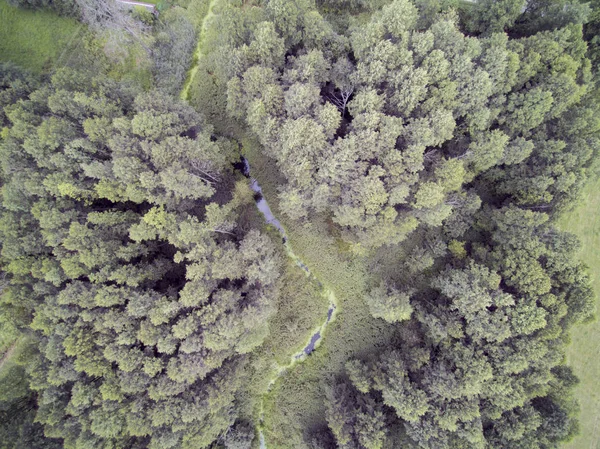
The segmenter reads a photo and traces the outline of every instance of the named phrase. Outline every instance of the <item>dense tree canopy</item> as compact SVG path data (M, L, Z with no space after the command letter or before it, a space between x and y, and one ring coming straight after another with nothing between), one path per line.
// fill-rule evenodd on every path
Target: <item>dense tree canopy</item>
M246 114L247 121L288 181L279 194L284 212L293 219L306 220L313 213L330 213L344 236L359 251L402 241L420 224L438 227L465 199L461 188L485 172L487 189L491 180L500 195L513 194L523 203L537 205L573 197L573 187L595 148L595 141L575 131L593 115L580 105L590 83L590 69L580 26L575 25L513 41L500 32L481 39L463 36L452 13L440 16L428 29L416 29L418 9L407 1L394 1L375 13L367 25L354 27L348 38L335 34L325 21L307 12L296 21L296 31L282 29L277 24L278 11L272 11L273 21L259 23L250 44L239 47L235 70L239 75L228 83L228 107L232 114ZM307 34L301 46L287 41L303 34ZM285 56L285 48L295 45L298 49L293 56ZM311 26L321 30L316 40ZM537 183L529 183L534 169ZM588 134L595 136L596 125Z
M395 0L373 13L368 23L352 25L346 34L339 34L307 4L268 2L265 16L257 23L252 37L238 43L227 88L227 109L233 117L246 121L284 177L279 196L281 210L293 220L308 222L317 214L328 215L354 253L365 254L380 246L400 243L419 228L446 243L414 249L404 263L410 274L429 270L428 288L415 290L388 280L374 285L364 298L373 316L391 322L410 320L411 338L367 361L355 360L348 365L349 382L342 380L332 385L326 401L328 424L340 448L382 448L390 429L402 422L409 442L423 448L480 447L554 447L577 432L570 389L575 379L564 363L564 343L569 327L593 315L593 293L583 267L575 262L576 240L555 230L547 219L575 199L599 145L592 75L581 25L587 7L539 4L523 13L521 4L496 2L477 4L477 37L464 35L452 10L425 21L418 20L424 5ZM441 256L450 265L444 270L431 268Z
M236 212L248 205L247 187L233 185L230 165L231 145L213 137L193 110L158 92L133 96L105 79L88 80L81 74L61 70L50 83L6 110L9 123L1 148L3 174L2 261L13 283L2 297L5 309L17 309L23 321L38 332L40 357L29 366L32 388L39 393L37 420L45 424L47 436L63 438L66 446L206 447L235 421L233 402L244 357L263 340L278 275L278 259L270 240L256 230L241 230L236 223Z
M587 276L580 265L572 262L575 242L571 236L553 231L547 224L547 215L511 207L490 211L483 226L487 244L476 244L469 260L455 260L430 282L432 289L415 296L412 301L416 323L397 349L390 349L371 361L355 361L348 365L348 374L355 388L362 393L378 392L386 405L404 422L408 436L422 448L489 447L499 448L510 447L536 448L555 447L559 441L570 438L577 429L572 417L574 403L568 390L575 382L571 369L564 366L564 339L570 325L590 317L593 296ZM339 413L338 405L332 405L334 413ZM332 426L332 430L340 442L337 429ZM369 427L359 432L370 432Z
M599 146L597 5L563 1L482 0L475 3L434 0L296 0L179 2L147 24L108 1L96 9L91 1L14 1L24 7L75 7L89 25L101 31L130 28L130 36L147 50L149 85L115 80L114 74L56 68L51 77L37 79L12 66L0 64L0 323L10 323L0 340L2 351L11 339L24 348L16 363L0 373L1 447L132 448L251 448L264 421L264 399L276 382L313 350L333 317L333 306L312 336L309 351L290 340L292 363L284 366L267 343L270 321L295 298L285 296L305 281L338 295L324 280L286 277L294 264L282 264L280 243L253 218L255 197L247 179L235 170L242 152L255 151L273 210L289 230L283 240L292 256L295 235L316 232L349 277L365 276L341 294L339 313L361 313L344 308L343 295L353 294L369 320L368 331L384 334L385 341L331 355L337 362L317 381L303 371L303 382L319 382L319 406L308 428L281 429L302 434L304 448L381 449L391 447L434 449L493 448L551 449L578 433L577 405L572 392L577 379L564 358L571 327L594 317L594 295L586 269L577 259L578 239L555 228L554 219L577 199L581 187L596 168ZM178 99L200 35L200 62L183 94L193 107ZM202 9L208 23L189 14ZM293 256L294 261L308 272L311 268Z

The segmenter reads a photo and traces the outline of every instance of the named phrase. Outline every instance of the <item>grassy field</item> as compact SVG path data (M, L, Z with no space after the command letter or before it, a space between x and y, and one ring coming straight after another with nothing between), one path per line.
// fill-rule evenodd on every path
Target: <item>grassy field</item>
M0 61L9 61L33 72L40 73L49 70L60 56L63 50L75 36L80 27L79 23L71 18L60 17L49 11L38 11L18 9L7 4L6 0L0 0Z
M581 413L580 418L581 434L568 444L564 445L564 449L600 449L600 385L597 380L600 373L600 321L596 321L576 327L572 332L572 342L568 349L568 361L581 381L576 390L576 394L581 406ZM600 177L595 177L584 190L581 203L571 212L562 217L559 223L560 227L575 234L580 238L582 245L580 254L582 261L588 265L593 279L593 285L597 295L600 295Z

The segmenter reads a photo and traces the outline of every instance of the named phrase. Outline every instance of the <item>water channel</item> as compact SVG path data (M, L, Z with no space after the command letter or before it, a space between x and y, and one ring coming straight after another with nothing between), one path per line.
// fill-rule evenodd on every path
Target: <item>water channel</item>
M251 177L249 162L243 157L241 169L250 182L250 186L256 195L256 206L264 217L267 224L271 225L278 230L282 238L287 255L304 271L311 282L315 282L319 287L323 296L329 301L327 314L323 321L312 333L308 342L300 351L293 355L287 365L277 365L275 371L268 384L267 390L263 393L260 405L259 421L257 428L259 435L260 449L267 449L267 447L262 429L264 413L264 400L277 380L289 369L308 356L315 350L322 339L327 325L335 319L336 307L336 299L333 291L325 287L294 252L289 244L285 230L278 219L274 216L264 196L261 188L257 180ZM200 35L195 53L196 58L198 62L190 69L188 76L180 95L181 99L187 99L191 84L198 70L199 62L203 55L202 46L210 20L215 14L213 10L218 0L210 0L207 13L202 22Z
M276 370L274 376L270 379L267 390L263 395L261 403L258 429L261 449L267 449L266 443L262 429L263 423L263 406L265 397L270 391L272 387L279 377L283 375L288 369L308 356L315 350L322 338L325 330L329 323L335 319L336 307L336 299L333 291L323 286L310 270L294 252L289 244L285 230L278 219L274 216L264 196L261 188L257 180L251 177L250 170L250 165L246 159L242 158L244 175L250 180L250 187L255 193L255 201L258 209L264 217L267 224L271 225L278 230L281 236L288 256L301 268L305 271L311 282L315 282L319 287L323 295L328 299L329 303L327 314L322 323L313 332L309 340L302 350L293 355L287 365L279 365Z

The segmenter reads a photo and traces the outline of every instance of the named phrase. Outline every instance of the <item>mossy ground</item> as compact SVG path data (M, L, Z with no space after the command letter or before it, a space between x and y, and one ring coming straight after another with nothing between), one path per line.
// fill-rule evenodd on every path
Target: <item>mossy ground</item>
M571 330L571 343L567 349L568 361L581 381L575 391L581 407L580 420L580 435L564 446L565 449L600 449L600 386L598 379L600 372L600 320L577 326ZM581 201L575 209L563 215L558 223L561 229L572 232L578 236L582 245L580 253L581 260L589 267L593 280L593 286L597 296L597 305L600 294L600 177L597 173L590 181L583 192Z

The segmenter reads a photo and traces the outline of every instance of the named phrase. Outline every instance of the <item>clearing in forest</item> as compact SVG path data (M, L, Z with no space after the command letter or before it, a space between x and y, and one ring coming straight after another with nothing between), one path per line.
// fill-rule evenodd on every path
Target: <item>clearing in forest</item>
M77 38L77 32L81 26L74 18L61 17L51 11L39 10L30 10L20 9L9 5L6 0L0 0L0 62L11 62L35 73L41 73L50 69L73 38Z
M18 341L15 341L6 351L0 358L0 372L1 374L3 368L11 358L15 352L17 345Z
M568 362L573 368L581 383L576 388L575 393L581 407L580 420L580 435L568 444L563 445L565 449L600 449L600 386L597 381L600 370L600 321L597 320L591 323L576 326L571 331L572 342L567 349ZM596 295L600 297L600 176L595 175L583 191L581 203L572 211L564 215L559 223L561 229L574 233L579 237L582 245L580 255L583 262L589 266Z

